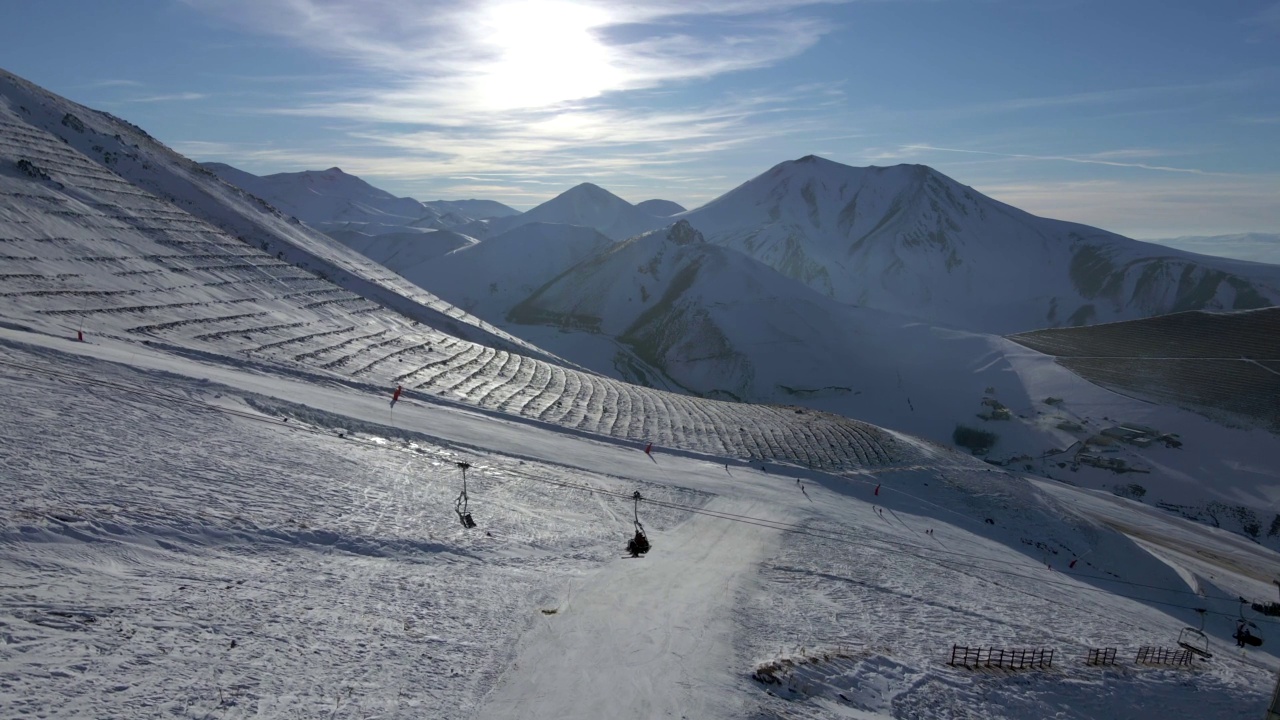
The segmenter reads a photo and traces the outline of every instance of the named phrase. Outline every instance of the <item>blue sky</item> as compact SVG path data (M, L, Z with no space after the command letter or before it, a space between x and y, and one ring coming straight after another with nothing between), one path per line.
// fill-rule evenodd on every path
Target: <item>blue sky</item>
M0 66L83 104L116 113L194 159L224 161L258 174L339 166L390 191L423 199L485 197L525 209L583 181L595 182L634 202L660 196L693 208L787 159L814 153L851 165L923 163L1000 200L1042 215L1092 224L1136 237L1280 230L1280 3L1275 0L870 0L855 2L788 0L505 0L462 2L394 0L131 0L127 2L0 0Z

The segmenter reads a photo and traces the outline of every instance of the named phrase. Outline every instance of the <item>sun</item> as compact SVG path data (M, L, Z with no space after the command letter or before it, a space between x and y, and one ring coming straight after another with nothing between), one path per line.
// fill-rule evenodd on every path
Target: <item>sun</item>
M593 97L622 85L623 75L612 61L608 46L598 37L598 28L608 24L609 15L599 8L563 0L525 0L498 4L490 8L481 24L484 34L481 40L494 57L494 61L483 64L476 80L476 88L484 106L495 109L544 107L567 101Z

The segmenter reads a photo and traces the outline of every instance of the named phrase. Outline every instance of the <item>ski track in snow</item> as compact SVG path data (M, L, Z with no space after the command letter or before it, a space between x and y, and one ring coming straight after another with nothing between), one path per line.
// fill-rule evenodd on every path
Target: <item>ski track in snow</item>
M353 703L365 712L412 714L425 706L434 717L468 717L472 699L489 683L518 617L565 572L600 564L618 544L615 518L590 502L576 509L567 501L582 500L520 478L547 468L478 464L472 478L473 510L493 536L463 532L444 509L456 488L452 452L438 449L426 455L316 439L281 428L264 431L255 424L88 385L53 383L34 377L5 382L10 409L25 418L1 443L8 495L22 499L4 513L2 553L7 589L1 675L12 692L0 697L0 716L22 716L47 710L64 717L159 714L201 717L212 712L310 717ZM658 509L648 518L652 528L665 528L678 513ZM432 679L425 689L403 677L405 667ZM664 497L697 501L677 491Z
M755 565L770 554L776 542L776 532L699 516L658 541L646 559L612 564L581 584L525 638L513 664L486 703L482 715L489 718L713 717L739 714L742 710L721 706L726 690L741 684L733 675L732 644L739 587L753 580ZM759 516L766 508L760 503L717 501L712 501L705 509Z
M1220 639L1215 661L1194 671L1084 668L1077 660L1087 646L1170 643L1181 622L1150 606L1081 587L1046 587L1034 564L999 538L980 537L982 515L1027 505L1037 495L999 474L921 463L873 472L883 496L870 497L870 485L777 466L772 472L639 451L438 406L430 409L439 441L412 430L423 409L404 406L398 427L378 424L386 403L340 388L302 390L282 379L224 371L189 360L139 353L133 367L9 343L0 359L82 370L101 381L150 389L152 396L2 367L10 430L0 438L4 491L18 500L0 513L0 567L8 593L0 601L0 716L97 717L812 717L1092 717L1126 707L1194 708L1197 718L1253 718L1276 664L1269 654L1234 655ZM638 487L650 499L797 524L820 535L800 535L644 503L639 510L655 546L643 560L620 559L631 526L632 502L546 484L537 479L584 484L625 494ZM947 668L945 653L951 643L1057 647L1059 669L1029 674ZM262 422L188 405L186 399L249 414L271 403L259 391L273 386L297 402L291 423ZM850 657L805 663L776 687L750 680L757 662L839 653ZM482 528L466 533L452 515L460 459L470 462L471 508ZM978 566L925 552L923 531L931 526L945 546L990 558ZM1036 532L1016 515L997 515L1012 538ZM333 395L344 401L348 416L312 410ZM981 567L1017 568L1024 578L988 574ZM331 423L345 418L349 438L337 439ZM1147 533L1171 522L1151 513ZM904 555L885 541L922 547ZM854 544L821 535L853 532ZM470 429L486 427L488 448Z

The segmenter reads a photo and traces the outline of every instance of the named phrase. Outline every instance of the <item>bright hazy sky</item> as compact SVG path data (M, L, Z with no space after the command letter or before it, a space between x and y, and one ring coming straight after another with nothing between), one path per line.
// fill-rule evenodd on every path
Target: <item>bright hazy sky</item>
M223 161L258 174L338 166L396 194L423 199L491 198L525 209L585 180L635 202L660 196L693 208L781 162L813 153L850 165L925 163L991 196L1038 214L1082 222L1138 237L1280 230L1280 3L1275 0L880 0L813 2L802 0L504 0L463 2L384 0L0 0L0 66L83 104L117 114L194 159Z

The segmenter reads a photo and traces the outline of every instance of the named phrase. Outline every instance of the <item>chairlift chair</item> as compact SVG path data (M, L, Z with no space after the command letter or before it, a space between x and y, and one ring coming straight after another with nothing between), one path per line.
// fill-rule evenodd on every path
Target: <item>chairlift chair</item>
M1205 659L1212 658L1212 654L1208 651L1208 639L1203 630L1206 609L1202 608L1194 609L1200 616L1200 628L1186 627L1180 631L1177 644L1193 654Z
M463 483L461 492L455 502L455 511L459 518L460 522L465 529L471 529L476 527L476 524L468 510L468 499L466 485L466 470L471 467L467 462L458 462L457 467L462 471Z
M1264 640L1263 634L1257 624L1245 617L1243 612L1244 606L1247 601L1242 597L1240 597L1240 614L1235 632L1232 636L1240 647L1249 646L1258 647L1262 645Z
M635 491L633 495L633 499L635 503L634 516L635 536L627 543L627 550L632 558L637 558L647 553L652 548L643 527L638 518L638 504L642 498L639 491Z

